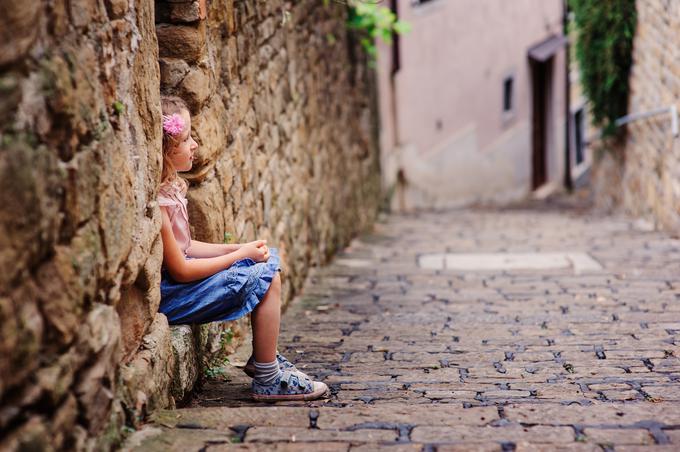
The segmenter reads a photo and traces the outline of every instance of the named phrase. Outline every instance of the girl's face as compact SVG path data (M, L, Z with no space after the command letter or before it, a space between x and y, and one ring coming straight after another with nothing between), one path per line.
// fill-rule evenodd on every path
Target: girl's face
M168 157L177 171L180 172L189 171L192 167L194 152L199 146L191 136L191 119L188 111L184 110L180 113L184 120L185 126L184 130L177 139L175 146L168 152Z

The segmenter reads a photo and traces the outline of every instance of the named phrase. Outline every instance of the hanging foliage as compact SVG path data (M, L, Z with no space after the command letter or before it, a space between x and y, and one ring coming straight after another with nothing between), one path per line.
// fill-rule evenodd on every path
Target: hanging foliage
M396 15L390 8L380 5L379 2L368 2L360 0L347 0L349 11L348 25L351 29L360 30L366 33L361 39L361 45L373 60L378 53L374 42L378 37L388 44L392 44L392 37L394 33L399 34L407 33L411 28L408 23L397 19Z
M629 90L629 77L632 60L632 50L636 24L636 13L635 0L570 0L569 4L573 12L577 35L576 52L583 89L590 103L594 126L602 127L604 136L612 136L616 130L614 122L627 113Z

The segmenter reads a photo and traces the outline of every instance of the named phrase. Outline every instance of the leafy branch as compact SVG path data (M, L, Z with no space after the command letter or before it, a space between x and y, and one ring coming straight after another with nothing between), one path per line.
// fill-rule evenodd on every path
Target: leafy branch
M411 26L406 22L398 19L395 13L389 8L385 6L381 6L382 0L371 1L353 0L332 0L336 3L346 4L349 9L349 17L346 25L351 29L365 33L360 42L373 61L377 55L377 49L374 41L379 38L384 42L391 45L393 41L393 34L403 34L407 33L411 30ZM331 0L324 0L324 4L328 5Z
M392 45L394 34L407 34L411 29L411 25L407 22L398 19L396 14L389 8L385 6L381 6L382 0L323 0L323 5L327 7L332 3L344 5L348 8L349 14L346 27L364 34L360 41L361 45L370 57L373 64L378 53L375 42L378 38L387 44ZM282 9L281 26L291 22L291 12L286 8ZM335 38L331 33L325 37L330 44L335 43Z
M576 53L584 91L591 104L594 125L603 127L604 136L614 135L616 128L614 124L616 119L626 114L629 90L629 77L632 60L632 50L636 24L636 15L635 0L604 1L600 0L570 0L569 4L573 10L577 32Z

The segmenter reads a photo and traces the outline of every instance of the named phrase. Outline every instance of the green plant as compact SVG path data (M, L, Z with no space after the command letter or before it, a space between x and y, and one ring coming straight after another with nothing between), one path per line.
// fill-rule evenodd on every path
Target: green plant
M616 132L615 120L627 113L629 89L629 77L632 60L632 50L636 24L636 15L635 0L569 0L569 4L574 13L574 22L577 34L576 53L583 89L591 104L593 124L598 127L603 127L603 136L611 136Z
M136 430L134 427L133 427L126 425L122 425L120 431L121 429L121 433L125 436L129 435L137 431Z
M121 101L117 100L113 102L112 106L114 113L118 116L122 115L125 111L125 106Z
M222 362L217 362L212 365L205 367L204 372L205 377L212 380L219 379L224 381L228 381L228 374L224 366L229 362L227 358Z
M229 327L225 330L221 331L220 336L220 344L222 349L223 349L228 345L230 345L232 341L234 336L234 332L231 327Z
M401 34L409 32L411 28L409 23L397 19L397 15L387 7L379 5L380 1L372 2L367 2L359 0L348 0L347 4L349 7L349 16L347 24L350 29L359 30L365 34L361 39L361 44L373 61L377 54L377 49L375 45L375 41L378 37L388 44L392 44L392 37L394 33Z

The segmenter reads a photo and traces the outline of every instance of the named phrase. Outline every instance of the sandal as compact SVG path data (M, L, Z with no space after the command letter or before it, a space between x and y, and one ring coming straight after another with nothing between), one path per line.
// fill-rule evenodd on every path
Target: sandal
M252 385L252 398L258 401L276 401L313 400L321 397L327 392L328 388L326 384L322 382L312 380L308 377L289 370L283 370L280 376L270 385L262 385L253 380Z
M279 364L279 368L283 371L284 370L288 370L299 373L305 376L305 374L297 369L294 364L293 364L282 355L277 352L276 357ZM251 356L243 368L243 370L250 378L254 378L255 372L254 358L255 357Z

